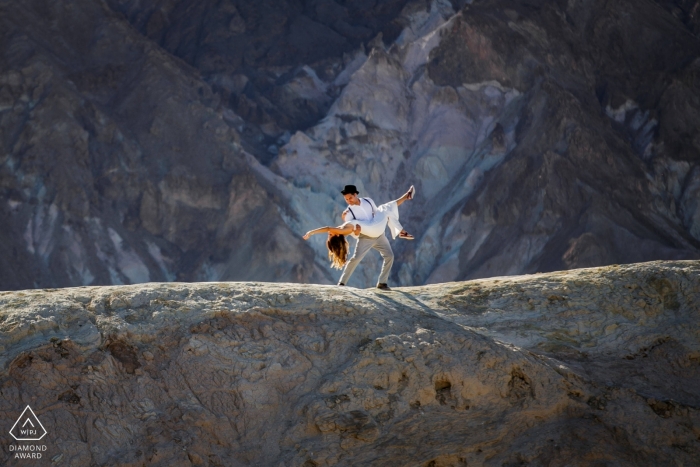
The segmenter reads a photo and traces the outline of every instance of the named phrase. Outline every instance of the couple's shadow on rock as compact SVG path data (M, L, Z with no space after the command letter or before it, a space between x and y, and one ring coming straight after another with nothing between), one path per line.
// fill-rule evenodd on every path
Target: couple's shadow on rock
M377 298L370 298L370 301L378 305L388 302L394 305L399 309L404 308L408 308L414 310L420 310L430 315L437 316L434 310L433 310L418 299L411 293L402 291L393 288L391 291L376 291L375 294ZM405 298L409 303L398 299L398 296Z

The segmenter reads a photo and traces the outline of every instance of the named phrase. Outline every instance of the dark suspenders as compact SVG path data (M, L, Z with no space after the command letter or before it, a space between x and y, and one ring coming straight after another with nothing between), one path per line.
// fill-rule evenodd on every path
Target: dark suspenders
M376 216L375 215L374 206L372 202L371 202L366 198L361 198L363 199L369 204L370 204L372 211L372 217ZM353 218L353 220L356 220L356 215L355 217L354 213L350 207L348 207L348 211L352 214Z
M375 215L375 212L373 203L366 198L362 198L369 203L372 210L372 216L374 219Z

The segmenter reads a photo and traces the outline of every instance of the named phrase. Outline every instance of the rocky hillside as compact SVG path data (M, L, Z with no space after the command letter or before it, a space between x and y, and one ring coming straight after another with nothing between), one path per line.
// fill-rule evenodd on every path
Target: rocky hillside
M6 292L0 293L0 408L7 431L26 405L30 405L47 431L43 460L32 465L277 466L383 465L387 466L644 465L697 465L700 461L700 345L700 262L679 260L394 289L393 293L318 285L243 283L157 284ZM25 465L3 443L3 465Z
M393 243L397 257L391 283L408 285L661 259L700 258L700 74L699 4L696 0L559 2L502 0L476 1L418 0L319 1L69 0L58 2L0 0L0 245L0 289L136 283L151 281L252 280L333 283L339 274L330 271L320 239L305 243L298 237L310 228L335 223L343 206L337 190L350 182L380 203L397 197L414 183L419 197L402 208L402 220L418 241ZM379 266L376 254L365 259L350 285L373 286Z
M395 278L402 285L660 259L698 258L699 241L700 147L698 143L700 40L654 2L526 2L502 1L475 2L454 15L446 3L434 2L429 12L415 13L413 22L393 44L373 49L320 124L302 134L298 132L282 150L272 166L295 183L332 195L328 180L361 179L363 191L383 200L397 196L409 182L418 185L421 199L407 209L406 223L420 237L417 245L398 245L400 259Z

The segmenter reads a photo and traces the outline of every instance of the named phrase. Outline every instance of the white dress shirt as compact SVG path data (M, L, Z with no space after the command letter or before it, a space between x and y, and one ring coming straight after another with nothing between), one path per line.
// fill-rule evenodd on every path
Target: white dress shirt
M377 209L376 205L372 199L366 197L364 198L359 198L360 202L360 205L349 206L343 213L343 217L344 221L359 220L370 220L373 218L373 214Z

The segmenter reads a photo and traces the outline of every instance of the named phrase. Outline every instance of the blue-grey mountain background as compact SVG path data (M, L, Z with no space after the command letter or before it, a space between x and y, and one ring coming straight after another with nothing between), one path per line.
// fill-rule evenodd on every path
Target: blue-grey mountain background
M304 242L300 235L315 226L339 223L343 202L339 189L351 183L379 203L398 197L413 183L419 197L401 207L402 223L417 237L415 242L394 241L396 260L390 283L409 285L662 259L700 258L700 2L693 0L490 0L486 1L410 0L262 0L118 0L0 1L0 286L1 290L166 281L262 281L334 283L340 273L329 270L322 238ZM379 255L369 254L349 285L373 286L379 267Z

